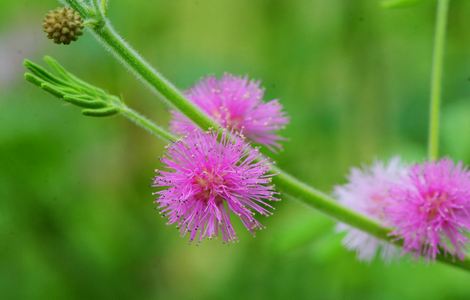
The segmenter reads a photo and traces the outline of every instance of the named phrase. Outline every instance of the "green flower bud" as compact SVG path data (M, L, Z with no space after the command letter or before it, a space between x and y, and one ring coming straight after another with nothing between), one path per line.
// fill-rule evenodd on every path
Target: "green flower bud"
M48 38L53 40L57 44L69 44L73 41L77 40L79 36L83 34L83 27L84 29L83 21L78 12L70 8L66 7L61 7L56 9L49 12L44 19L43 24L44 31L47 34Z

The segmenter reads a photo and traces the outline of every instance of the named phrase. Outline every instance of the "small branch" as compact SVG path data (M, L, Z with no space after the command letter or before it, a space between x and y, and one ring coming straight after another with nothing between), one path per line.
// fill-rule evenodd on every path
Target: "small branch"
M126 106L122 104L120 111L121 114L135 124L140 127L144 129L148 132L156 136L166 143L175 142L178 138L167 131L161 127L157 125L147 118L137 112Z

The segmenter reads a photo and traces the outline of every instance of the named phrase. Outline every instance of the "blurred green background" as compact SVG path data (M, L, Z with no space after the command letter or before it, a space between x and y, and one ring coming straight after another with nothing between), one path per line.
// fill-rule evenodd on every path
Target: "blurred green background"
M61 103L23 80L21 62L25 57L38 61L46 54L54 56L72 72L124 98L128 103L161 124L169 122L166 107L101 47L89 33L69 47L52 45L41 31L42 18L47 11L59 5L55 1L1 0L0 6L0 299L413 299L470 299L469 274L440 264L427 265L406 260L389 265L376 261L370 264L361 263L341 246L341 236L334 233L334 221L290 198L278 203L275 216L261 221L268 227L253 238L237 223L240 242L227 245L215 240L192 245L158 215L153 202L151 180L164 148L162 143L120 117L97 119L83 117L76 108ZM335 184L342 183L350 167L400 154L408 161L422 160L426 153L428 93L435 1L427 1L415 7L391 10L382 9L376 0L170 0L111 0L110 16L118 30L152 63L181 88L188 88L204 75L228 72L262 79L268 98L279 98L292 120L284 134L290 140L275 158L282 167L329 193ZM470 1L455 0L451 4L445 74L442 143L444 154L470 164L470 34Z

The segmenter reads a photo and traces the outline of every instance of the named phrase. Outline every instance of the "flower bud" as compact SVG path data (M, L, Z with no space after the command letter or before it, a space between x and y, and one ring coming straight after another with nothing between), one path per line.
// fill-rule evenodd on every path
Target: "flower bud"
M49 12L44 19L43 24L44 31L47 35L49 39L51 39L57 44L69 44L73 41L76 41L81 34L82 36L84 26L83 21L78 12L70 8L66 7L61 7L56 9Z

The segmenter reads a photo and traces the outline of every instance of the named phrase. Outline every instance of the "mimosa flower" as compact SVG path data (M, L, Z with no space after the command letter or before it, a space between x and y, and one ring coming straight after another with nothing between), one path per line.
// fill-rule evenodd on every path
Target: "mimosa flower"
M288 123L288 119L282 110L281 104L276 100L272 100L268 102L263 102L264 91L260 86L260 82L250 80L246 77L239 77L225 73L221 79L212 76L204 78L192 88L187 91L186 96L191 101L220 124L224 128L241 133L254 142L267 146L272 149L280 147L279 141L283 139L278 135L277 131L281 129ZM193 131L196 127L190 120L177 111L172 111L173 117L170 126L172 131L177 134L184 135Z
M272 175L268 172L270 168L267 161L261 158L257 150L251 147L240 137L231 138L224 132L218 141L218 134L213 132L205 133L199 130L195 131L169 147L166 156L162 161L166 167L166 171L159 171L154 180L154 187L164 188L156 193L158 197L157 202L163 214L169 218L168 224L176 223L180 229L182 235L189 234L190 241L215 237L220 234L225 242L236 240L236 234L231 221L231 212L237 216L251 233L263 227L255 217L255 213L267 216L271 214L272 207L268 202L278 200L271 184Z
M468 240L467 236L470 229L470 172L460 163L454 164L449 158L434 162L427 162L413 166L409 175L403 183L396 186L393 190L392 195L395 202L386 210L396 230L392 233L403 240L405 250L419 255L423 255L430 259L435 259L437 255L444 252L464 260L465 252L465 246Z

